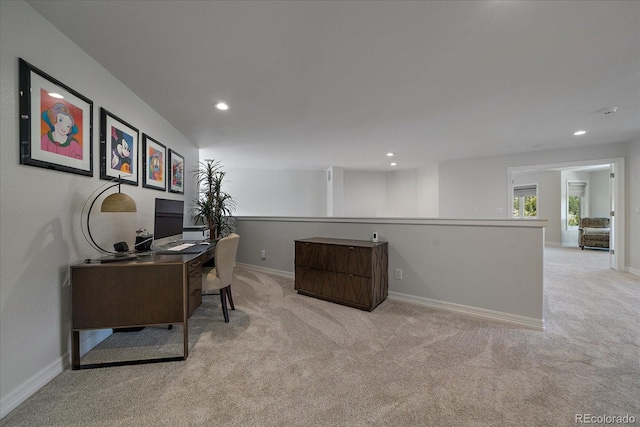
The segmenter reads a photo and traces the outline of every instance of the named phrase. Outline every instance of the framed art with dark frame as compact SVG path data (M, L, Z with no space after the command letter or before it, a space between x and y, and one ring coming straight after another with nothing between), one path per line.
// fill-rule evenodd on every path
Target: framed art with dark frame
M19 63L19 98L20 120L20 139L19 144L20 164L28 165L93 177L93 102L79 93L20 58Z
M138 163L139 141L139 131L128 123L114 115L105 109L101 107L100 130L100 179L111 180L115 178L121 177L121 182L136 186L138 185Z
M143 132L143 168L142 172L143 180L143 187L155 189L162 191L166 191L166 147Z
M169 191L175 193L184 194L184 158L179 154L171 149L169 149L168 162L168 166L167 168L170 174L169 187Z

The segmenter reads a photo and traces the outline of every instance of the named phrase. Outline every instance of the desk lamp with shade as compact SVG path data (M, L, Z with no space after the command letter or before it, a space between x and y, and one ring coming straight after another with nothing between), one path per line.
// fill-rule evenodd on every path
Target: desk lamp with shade
M93 207L99 197L109 190L117 187L118 192L111 194L104 199L101 205L101 212L136 212L137 210L135 201L129 196L121 192L121 177L119 176L104 184L92 193L83 206L81 214L81 227L82 225L82 219L86 210L86 232L82 229L84 237L91 246L98 251L108 255L124 256L128 255L126 251L110 251L103 248L97 244L92 235L90 227L90 215ZM88 210L85 209L89 205Z

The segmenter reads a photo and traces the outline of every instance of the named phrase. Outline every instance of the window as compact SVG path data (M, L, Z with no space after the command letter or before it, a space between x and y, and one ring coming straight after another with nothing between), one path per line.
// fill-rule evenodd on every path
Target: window
M514 186L513 207L513 217L519 218L530 217L537 217L537 184L528 184L526 185L522 185Z
M586 216L585 207L585 200L587 183L580 181L567 181L567 229L575 229L579 227L581 217Z

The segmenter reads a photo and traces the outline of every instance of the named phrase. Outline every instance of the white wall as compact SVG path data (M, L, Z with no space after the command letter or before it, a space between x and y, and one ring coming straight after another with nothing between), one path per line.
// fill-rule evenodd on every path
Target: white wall
M626 203L627 233L630 244L627 252L627 256L629 260L626 264L630 272L640 276L640 138L639 140L629 144L626 169L626 182L627 196Z
M611 173L608 170L604 171L590 172L589 205L589 215L592 217L610 217L610 199L609 195L610 191L609 186L609 174Z
M425 218L435 218L439 216L439 165L436 163L432 163L417 169L418 176L417 181L417 216Z
M325 216L327 209L326 178L326 170L272 170L230 169L224 168L224 159L221 164L227 173L227 178L223 185L223 190L228 192L237 201L237 209L234 215L252 215L275 216L289 215L300 216Z
M512 165L507 159L499 157L468 159L456 161L442 162L439 167L439 217L444 218L509 218L512 206L507 205L507 167Z
M236 216L287 216L310 217L326 216L333 196L327 182L327 171L255 169L225 169L228 176L222 188L231 194L237 202ZM384 172L344 170L340 168L342 188L339 192L342 199L342 215L335 214L330 216L360 217L438 217L438 169L437 164L418 169ZM337 169L332 168L334 174ZM221 161L224 168L223 157Z
M344 204L346 217L394 217L398 218L431 217L438 217L438 168L436 164L415 169L386 172L360 171L345 171L345 193Z
M344 192L344 168L340 167L331 167L327 170L326 181L326 203L327 205L326 216L344 216L344 203L345 199Z
M83 204L93 191L105 182L99 179L99 112L101 106L130 123L151 136L184 156L187 170L192 170L198 162L198 151L179 132L23 1L1 1L0 6L0 79L1 83L0 150L0 253L0 404L2 416L68 365L70 338L70 288L68 266L87 258L100 256L86 242L80 232L80 212ZM18 147L18 60L19 56L93 101L93 178L19 164ZM144 188L140 186L123 186L123 190L137 201L137 214L92 215L92 228L100 245L111 248L114 241L125 240L133 247L136 228L153 228L153 199L157 197L192 199L196 193L192 180L185 179L186 196L181 196Z
M382 172L345 171L344 178L344 216L349 217L379 217L384 216L387 208L387 199L386 201L387 189L386 174Z
M418 169L388 172L386 175L386 208L382 216L389 217L414 217L418 216L417 212L418 192Z
M511 167L520 167L531 165L558 164L557 163L619 158L624 158L626 162L624 175L626 203L631 203L632 198L637 198L639 184L638 140L628 142L583 147L579 150L571 149L540 151L525 153L442 162L439 166L439 199L440 217L445 218L501 217L505 219L506 214L496 214L496 208L501 208L508 213L507 208L508 199L507 192L507 169ZM626 237L624 263L625 267L636 271L640 270L640 260L637 255L640 251L640 240L637 233L640 216L630 212L629 204L625 204L625 224L624 233ZM478 213L474 212L474 207L478 207Z

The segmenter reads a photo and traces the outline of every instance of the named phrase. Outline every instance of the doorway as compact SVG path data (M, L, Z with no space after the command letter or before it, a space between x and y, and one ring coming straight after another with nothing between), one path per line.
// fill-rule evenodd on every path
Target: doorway
M542 198L538 200L540 212L538 216L549 220L545 235L545 244L552 246L577 246L578 231L569 218L573 213L569 213L567 186L567 181L589 182L589 174L596 172L599 177L593 184L602 196L603 187L608 187L608 194L604 201L589 203L585 201L583 205L583 216L603 216L610 217L611 223L609 260L610 268L624 271L624 250L625 246L624 225L624 158L607 159L512 167L507 168L507 188L508 206L513 204L514 190L524 180L528 182L537 180ZM561 206L548 206L559 203Z

